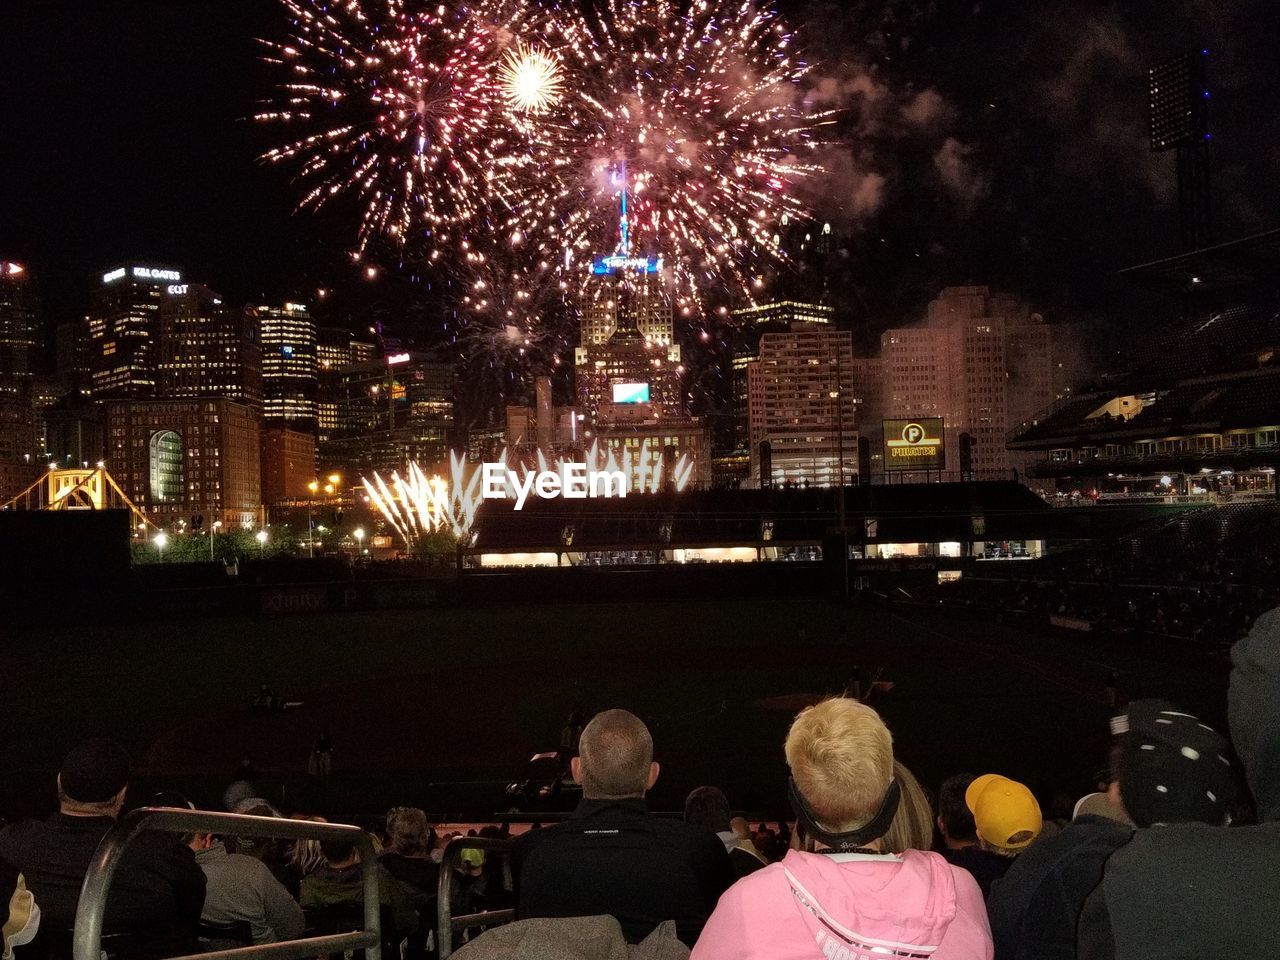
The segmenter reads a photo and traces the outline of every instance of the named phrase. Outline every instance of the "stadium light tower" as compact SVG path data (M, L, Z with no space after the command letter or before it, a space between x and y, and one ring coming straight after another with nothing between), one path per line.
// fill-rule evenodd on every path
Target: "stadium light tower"
M1207 47L1176 56L1148 69L1149 89L1150 142L1152 153L1176 150L1181 242L1184 250L1197 249L1211 244L1211 201L1210 189L1208 109L1210 94L1206 79Z

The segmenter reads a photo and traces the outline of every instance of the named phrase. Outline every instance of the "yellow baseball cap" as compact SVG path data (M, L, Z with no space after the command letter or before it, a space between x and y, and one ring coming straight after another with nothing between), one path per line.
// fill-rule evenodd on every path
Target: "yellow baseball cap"
M1034 795L1025 785L996 774L986 774L976 778L966 790L965 801L974 818L978 836L987 843L1006 850L1021 850L1035 840L1043 826L1042 814Z

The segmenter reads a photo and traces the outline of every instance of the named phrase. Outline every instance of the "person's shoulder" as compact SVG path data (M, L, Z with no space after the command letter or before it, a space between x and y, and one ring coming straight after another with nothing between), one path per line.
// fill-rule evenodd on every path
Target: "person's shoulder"
M680 819L669 817L661 817L650 814L649 819L655 832L682 840L692 846L709 849L713 847L724 850L724 844L717 835L702 826L688 823Z
M720 904L734 904L740 906L745 903L750 903L758 898L772 899L779 888L789 886L790 882L786 875L786 867L783 861L768 864L736 880L721 896Z
M526 831L513 838L513 852L522 853L531 849L540 844L563 834L567 825L570 821L563 822Z
M1128 825L1103 817L1088 816L1067 825L1056 838L1056 842L1051 849L1060 859L1069 860L1083 858L1091 859L1100 855L1105 856L1128 843L1134 835L1134 829ZM1034 852L1037 844L1033 844L1030 852Z
M1122 875L1130 871L1146 872L1170 869L1172 865L1188 864L1197 862L1218 864L1233 860L1280 863L1280 823L1272 822L1258 825L1235 827L1220 827L1203 824L1175 824L1136 830L1129 841L1118 849L1108 862L1108 874Z
M136 848L150 857L162 856L183 861L195 863L195 853L189 846L181 841L176 835L158 831L143 831L135 836L127 849Z
M983 894L979 883L970 870L949 861L939 853L927 851L907 851L907 854L916 854L922 857L931 858L935 862L938 869L946 871L950 876L958 897L967 896L983 901Z
M269 866L263 861L255 857L234 853L228 853L225 860L229 868L242 875L260 881L264 881L268 879L274 880L275 878Z

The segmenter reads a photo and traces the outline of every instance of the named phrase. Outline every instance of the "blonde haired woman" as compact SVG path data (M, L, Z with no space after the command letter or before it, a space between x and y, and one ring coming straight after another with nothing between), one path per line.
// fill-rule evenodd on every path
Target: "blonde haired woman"
M891 735L876 711L853 699L835 698L806 709L796 718L786 739L785 752L791 774L789 789L805 849L790 851L782 861L758 871L735 884L720 899L692 953L693 960L813 960L821 956L851 960L990 960L994 951L982 896L973 878L938 855L905 846L915 842L913 824L920 819L910 808L925 794L909 797L895 844L904 850L891 852L888 837L914 781L903 768L896 778Z
M893 765L895 781L900 785L901 797L896 813L881 845L884 852L900 854L908 850L930 850L933 842L934 812L927 793L909 769L896 760Z

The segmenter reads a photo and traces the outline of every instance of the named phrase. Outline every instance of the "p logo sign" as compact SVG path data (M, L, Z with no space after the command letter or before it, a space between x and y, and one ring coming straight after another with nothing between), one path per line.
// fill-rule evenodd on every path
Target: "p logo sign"
M945 464L943 422L942 418L921 418L888 419L883 422L884 436L884 470L889 471L928 470L943 470Z

